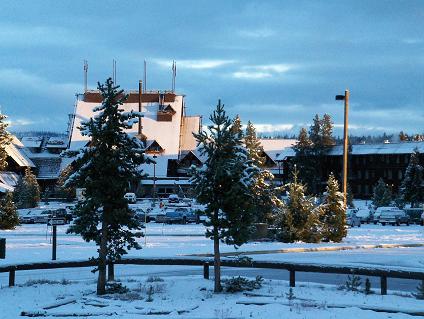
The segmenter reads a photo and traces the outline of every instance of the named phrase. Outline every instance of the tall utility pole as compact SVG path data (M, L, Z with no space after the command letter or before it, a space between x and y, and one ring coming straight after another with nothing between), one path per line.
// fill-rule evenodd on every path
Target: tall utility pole
M350 94L348 89L346 89L344 95L338 95L336 96L336 100L344 100L344 129L343 162L343 185L344 203L344 207L347 208L347 196L348 164L348 120L349 102L349 98Z

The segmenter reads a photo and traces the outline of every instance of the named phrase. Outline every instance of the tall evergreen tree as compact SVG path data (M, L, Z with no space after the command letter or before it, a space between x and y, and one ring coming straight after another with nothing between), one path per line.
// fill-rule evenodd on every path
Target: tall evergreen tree
M321 150L323 145L322 136L322 127L321 129L322 121L317 113L313 120L313 122L309 130L309 139L310 139L315 150L319 149Z
M37 206L40 201L40 189L35 175L34 175L28 166L25 170L25 175L21 178L19 180L14 190L13 195L14 200L18 208L32 208Z
M420 165L419 160L420 154L417 147L411 155L409 164L406 170L405 175L403 180L399 191L401 198L403 202L410 202L412 207L416 207L417 204L424 202L424 168Z
M246 148L248 153L248 157L258 169L251 187L253 205L255 212L255 218L256 222L270 222L273 216L274 211L280 207L282 203L276 195L277 190L272 183L274 176L271 172L263 167L265 163L265 159L262 155L263 153L263 149L256 134L256 130L253 124L249 121L247 125L244 140Z
M11 192L7 192L3 200L1 201L0 206L0 229L14 229L18 224L19 226L19 217L17 212L16 207L13 201L13 195Z
M207 231L206 236L213 239L214 247L215 292L221 292L220 249L219 245L220 241L236 246L240 246L248 240L251 232L251 224L253 220L250 188L253 178L257 173L257 169L249 159L240 134L232 128L234 122L225 114L224 105L219 101L216 109L210 117L211 124L208 128L210 133L203 131L195 135L201 153L207 157L203 167L195 169L192 180L198 202L206 205L205 213L210 219L211 230Z
M333 174L330 174L327 184L325 197L323 205L323 213L321 219L323 226L323 237L324 241L328 241L339 242L347 235L346 226L345 228L346 220L346 212L344 206L344 196L339 190L339 185Z
M400 131L399 135L399 139L401 142L408 141L409 139L408 135L402 131Z
M12 139L10 134L7 131L8 124L5 122L6 116L0 113L0 170L4 170L7 166L7 153L6 148L8 144L10 144Z
M382 178L381 177L374 188L374 191L372 201L374 206L377 207L381 207L388 206L390 205L392 200L392 196L390 188L387 186Z
M243 136L243 132L241 120L239 115L238 115L233 119L233 123L231 127L232 131L236 134L238 134L242 137Z
M136 217L135 212L128 207L128 203L124 196L130 180L141 176L140 164L151 162L144 154L144 144L138 139L127 134L124 130L131 128L138 120L140 113L136 112L124 112L121 106L127 98L123 91L109 78L105 84L98 83L98 88L103 99L102 104L94 108L95 115L90 119L82 123L80 129L83 135L89 136L91 140L88 146L80 150L80 154L75 160L76 172L70 176L64 187L80 187L85 188L85 200L78 203L75 208L74 213L78 216L67 232L81 234L85 241L94 241L98 246L97 268L99 272L97 284L97 295L105 294L106 274L106 267L107 261L119 260L123 254L126 254L128 249L141 249L136 239L142 236L140 223Z

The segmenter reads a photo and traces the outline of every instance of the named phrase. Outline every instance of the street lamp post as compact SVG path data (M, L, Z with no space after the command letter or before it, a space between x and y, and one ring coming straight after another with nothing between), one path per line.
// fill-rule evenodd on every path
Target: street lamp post
M348 158L348 120L349 102L349 98L350 94L348 89L346 89L344 95L336 95L336 100L343 100L344 102L344 134L343 157L343 181L342 186L344 197L344 207L347 208L347 181L348 175L347 177L348 171L347 172Z
M153 196L155 201L156 199L156 160L157 156L156 153L153 157L154 161L154 170L153 175L154 173L153 182Z

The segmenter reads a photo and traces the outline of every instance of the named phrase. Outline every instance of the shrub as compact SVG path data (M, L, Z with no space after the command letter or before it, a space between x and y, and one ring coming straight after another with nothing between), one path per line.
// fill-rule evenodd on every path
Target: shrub
M350 274L345 284L345 289L349 291L358 291L362 283L361 284L361 279L359 276L355 275L350 276Z
M239 276L237 277L233 277L229 279L227 279L223 281L224 285L224 290L227 292L232 293L246 291L251 291L255 289L259 289L262 287L263 277L261 276L257 276L254 280L250 280L246 278Z

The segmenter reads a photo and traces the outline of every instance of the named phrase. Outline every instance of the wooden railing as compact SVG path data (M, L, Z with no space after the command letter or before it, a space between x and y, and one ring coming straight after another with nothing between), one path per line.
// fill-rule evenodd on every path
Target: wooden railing
M226 267L246 268L275 269L285 270L289 271L289 279L290 287L295 287L296 279L296 272L305 272L335 274L343 274L376 277L380 277L380 288L382 296L387 294L387 278L393 278L417 280L424 281L424 272L419 272L402 270L380 269L361 267L339 266L308 264L302 264L282 262L249 261L237 260L224 260L221 261L221 266ZM108 264L108 280L114 280L114 264L125 265L152 265L181 266L203 266L203 274L205 279L209 279L209 268L213 263L212 259L175 257L176 258L127 258ZM96 266L96 261L65 261L61 262L45 262L0 266L0 273L9 272L9 286L15 286L15 275L16 271L32 270L41 270L67 268L75 268Z

